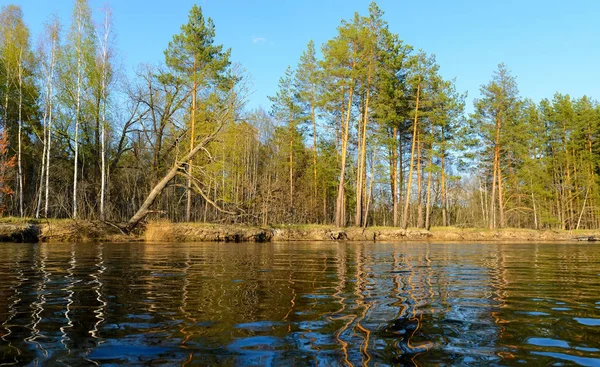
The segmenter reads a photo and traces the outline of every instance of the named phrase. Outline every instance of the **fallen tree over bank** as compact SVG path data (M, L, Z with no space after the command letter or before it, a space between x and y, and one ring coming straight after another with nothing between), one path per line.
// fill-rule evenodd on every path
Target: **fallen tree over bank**
M197 154L202 151L206 153L210 159L210 154L207 149L208 145L217 138L227 123L233 121L236 111L238 111L241 101L233 90L229 93L227 102L223 106L212 123L214 124L213 131L199 140L189 151L185 156L175 161L172 167L167 173L152 189L138 210L129 220L124 228L125 233L131 233L139 224L151 211L152 206L160 194L179 173L183 173L189 176L190 168L190 163ZM218 206L214 202L208 201L212 206ZM200 189L200 195L204 196Z

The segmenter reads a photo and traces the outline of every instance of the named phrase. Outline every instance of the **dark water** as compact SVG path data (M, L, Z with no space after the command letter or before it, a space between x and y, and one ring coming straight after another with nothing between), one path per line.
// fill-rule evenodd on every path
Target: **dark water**
M571 365L600 366L600 245L590 244L314 244L209 244L152 245L136 244L106 244L46 245L0 244L0 364L33 365L265 365L284 366L303 365L326 366L349 365Z

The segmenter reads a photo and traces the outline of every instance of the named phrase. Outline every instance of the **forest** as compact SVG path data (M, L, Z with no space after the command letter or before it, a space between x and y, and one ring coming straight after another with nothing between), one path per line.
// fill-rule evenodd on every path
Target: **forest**
M309 40L296 65L289 66L266 108L246 109L252 80L241 64L235 63L227 46L215 43L216 26L196 5L169 44L164 45L164 61L159 64L143 64L125 73L120 66L110 8L95 15L86 0L75 0L68 27L50 16L41 35L31 35L19 5L2 6L0 13L0 209L3 216L97 220L134 224L144 220L159 220L262 225L277 224L327 224L339 226L458 227L560 229L598 229L600 225L600 104L589 96L573 97L559 92L538 102L519 94L517 79L502 62L475 93L473 113L465 113L466 92L457 90L454 80L441 77L435 55L404 43L401 36L390 31L383 12L375 3L339 24L335 36L319 46ZM97 25L92 21L94 15L103 21Z

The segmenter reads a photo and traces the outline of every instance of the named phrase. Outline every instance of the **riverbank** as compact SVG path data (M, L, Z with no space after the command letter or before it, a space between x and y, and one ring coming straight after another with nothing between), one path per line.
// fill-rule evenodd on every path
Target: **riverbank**
M76 221L68 219L37 220L31 219L24 220L17 218L1 218L0 223L0 242L83 242L90 241L113 242L270 242L303 241L436 241L444 242L451 241L473 242L498 241L527 242L531 241L548 242L563 242L594 238L600 238L600 231L581 230L575 231L518 229L502 229L494 230L470 228L437 227L430 230L418 229L405 230L393 227L379 227L359 228L355 227L341 228L325 225L283 225L262 227L239 225L228 225L197 223L173 223L165 221L150 222L130 235L125 233L117 225L99 221Z
M477 242L482 241L511 241L516 242L543 241L573 241L590 238L600 238L600 231L579 230L575 231L550 230L516 229L512 228L495 230L471 228L443 227L435 227L430 230L410 228L406 230L394 227L372 227L364 228L352 227L342 228L325 225L284 225L264 227L234 226L196 223L183 223L153 222L147 224L142 236L145 242L190 242L199 241L252 242L316 241L374 241L378 242L393 241L438 241L442 242L453 241Z

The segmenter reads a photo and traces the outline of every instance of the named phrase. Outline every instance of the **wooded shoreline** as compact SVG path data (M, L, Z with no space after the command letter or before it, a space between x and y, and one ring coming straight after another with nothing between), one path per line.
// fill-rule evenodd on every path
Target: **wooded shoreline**
M282 225L266 226L228 225L201 223L173 223L164 221L150 222L134 233L126 234L120 230L119 225L100 221L77 221L66 219L62 220L51 220L9 221L0 223L0 242L24 242L28 243L45 242L54 243L77 242L143 242L147 243L174 242L258 242L329 241L333 242L348 241L387 242L417 241L430 242L556 242L595 241L600 239L600 231L585 230L577 231L518 229L513 228L492 230L477 228L454 228L410 229L406 230L395 227L372 227L368 228L352 227L341 228L329 225Z
M195 4L180 29L164 47L164 59L156 64L141 63L129 71L122 69L109 7L96 14L87 0L75 0L71 19L63 24L53 16L34 40L19 5L0 6L0 216L127 222L123 232L136 232L138 223L159 218L173 222L242 223L253 225L322 223L332 226L416 228L450 227L600 230L600 103L592 96L577 97L558 92L537 102L520 94L516 77L503 62L474 94L472 113L468 113L466 91L459 90L455 79L442 73L434 54L402 41L375 2L339 23L332 37L318 44L309 38L295 65L289 65L268 97L270 105L248 108L253 89L252 76L233 58L231 49L216 42L216 24ZM256 60L267 55L256 51ZM234 37L248 37L243 31Z

